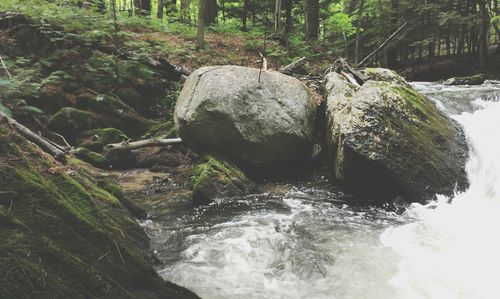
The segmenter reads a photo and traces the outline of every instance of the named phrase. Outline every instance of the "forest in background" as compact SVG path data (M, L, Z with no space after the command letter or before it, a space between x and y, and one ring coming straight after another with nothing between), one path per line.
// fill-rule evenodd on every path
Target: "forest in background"
M213 30L228 32L267 32L271 38L283 44L291 55L305 52L313 57L322 53L333 56L343 56L356 63L376 49L393 33L403 25L407 24L398 36L382 51L375 57L371 63L395 69L414 64L432 62L438 59L449 58L472 58L478 63L481 70L486 71L488 67L488 54L491 47L498 45L500 33L498 0L423 0L419 1L401 0L279 0L273 1L235 0L117 0L115 1L95 0L82 2L81 5L92 5L103 12L110 9L114 3L119 12L149 18L154 22L166 23L175 26L194 27L201 19ZM204 14L199 13L200 7Z

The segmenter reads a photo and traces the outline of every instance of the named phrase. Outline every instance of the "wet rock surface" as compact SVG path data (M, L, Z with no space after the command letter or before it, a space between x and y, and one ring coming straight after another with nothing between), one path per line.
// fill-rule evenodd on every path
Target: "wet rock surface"
M372 77L380 81L370 80L360 87L350 84L341 74L329 73L325 79L325 87L328 93L326 114L327 124L327 142L330 168L333 176L355 192L365 194L384 200L389 200L402 197L408 201L418 201L431 198L436 194L452 194L456 187L460 190L464 190L468 184L465 171L465 165L468 155L468 146L463 130L459 124L446 116L428 99L417 92L401 78L394 74L387 75L388 70L371 69Z
M178 100L174 117L178 128L179 134L188 145L196 149L209 152L221 152L230 158L239 165L252 168L269 168L276 165L282 166L307 161L310 155L313 143L314 123L316 105L308 88L298 80L273 71L264 71L259 75L259 69L232 66L201 67L188 78Z

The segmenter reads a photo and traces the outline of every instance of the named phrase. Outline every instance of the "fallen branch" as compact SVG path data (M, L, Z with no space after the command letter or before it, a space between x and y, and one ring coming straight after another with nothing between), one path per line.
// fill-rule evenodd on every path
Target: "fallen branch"
M388 38L374 51L371 53L366 57L359 63L358 63L356 67L359 67L363 65L371 58L375 55L381 50L395 37L407 26L407 23L406 22L401 26Z
M343 71L341 71L341 75L345 77L350 83L358 87L360 87L360 84L356 81L352 75Z
M350 66L344 58L339 58L334 62L333 69L334 71L342 75L348 79L351 83L355 83L355 85L360 86L364 84L366 80L366 78L360 73ZM352 75L352 79L350 78ZM354 80L355 82L351 81Z
M38 135L23 125L19 123L15 120L0 112L0 119L4 118L10 126L18 131L20 135L21 135L38 146L45 151L54 157L58 161L65 163L66 161L66 153L41 136Z
M148 139L131 142L125 141L118 143L113 144L109 144L105 147L105 151L120 150L133 150L145 147L165 146L183 143L181 138L165 139L152 139Z
M299 59L281 68L280 68L279 72L286 74L290 74L294 72L293 71L303 66L307 62L307 58L305 57L303 57Z

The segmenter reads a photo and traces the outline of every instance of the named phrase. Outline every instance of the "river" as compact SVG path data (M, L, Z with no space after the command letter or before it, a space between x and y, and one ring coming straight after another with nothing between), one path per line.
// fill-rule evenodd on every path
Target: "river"
M258 193L225 201L195 210L181 201L172 201L165 211L142 223L152 240L152 245L161 263L159 273L165 279L186 287L204 298L402 298L496 298L500 293L500 119L500 82L491 81L480 87L450 87L435 83L414 83L415 87L435 101L438 107L461 123L464 127L470 143L470 157L467 167L470 189L451 198L439 196L437 201L424 204L414 204L404 207L387 205L383 207L356 204L356 198L329 184L327 178L319 176L313 180L290 183L270 183L262 185Z

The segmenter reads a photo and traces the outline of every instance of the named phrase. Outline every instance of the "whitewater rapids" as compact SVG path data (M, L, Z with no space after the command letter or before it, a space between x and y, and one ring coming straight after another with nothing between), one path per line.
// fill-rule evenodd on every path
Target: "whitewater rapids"
M470 189L451 198L438 195L438 200L425 205L413 204L402 213L393 212L397 207L369 207L352 204L354 199L337 187L330 187L326 179L280 187L283 192L264 192L195 210L177 208L169 214L153 218L143 223L159 258L163 264L159 272L164 278L192 290L203 298L401 298L496 298L500 293L500 82L490 82L480 87L446 87L436 83L419 83L414 86L433 99L439 107L463 125L470 144L470 157L467 166Z

